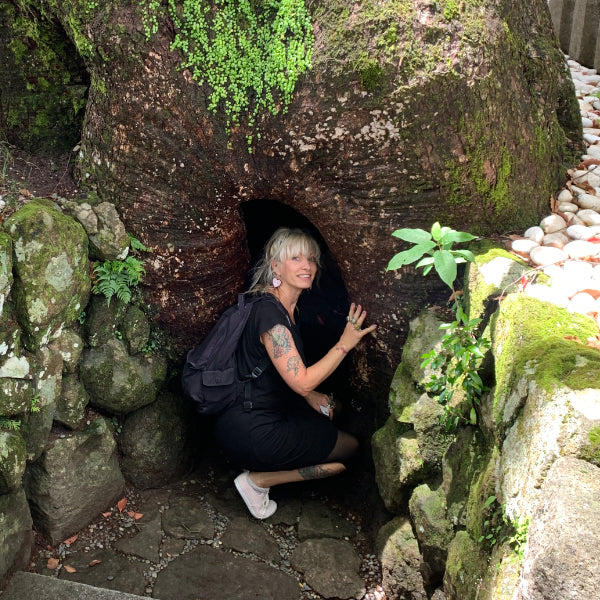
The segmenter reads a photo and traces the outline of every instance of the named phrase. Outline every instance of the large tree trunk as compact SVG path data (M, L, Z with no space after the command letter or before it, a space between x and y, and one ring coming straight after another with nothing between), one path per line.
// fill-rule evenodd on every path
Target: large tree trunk
M426 303L430 285L412 270L385 274L386 263L400 247L390 233L398 227L429 227L434 221L482 235L533 225L546 210L581 145L581 128L570 76L557 45L545 0L483 0L466 2L317 0L307 2L316 29L312 71L299 82L287 115L266 116L260 127L262 136L249 155L243 125L227 137L223 115L207 112L208 90L197 85L188 71L179 69L180 56L169 48L175 32L169 17L161 18L159 32L147 42L142 33L139 4L97 0L95 10L82 8L76 0L44 2L47 17L59 21L80 52L92 78L78 164L81 183L117 205L130 232L155 250L147 265L146 287L158 320L182 349L194 344L243 285L249 257L241 205L250 200L274 200L294 208L318 228L337 263L351 299L362 302L379 331L355 360L364 383L385 387L398 360L409 316Z

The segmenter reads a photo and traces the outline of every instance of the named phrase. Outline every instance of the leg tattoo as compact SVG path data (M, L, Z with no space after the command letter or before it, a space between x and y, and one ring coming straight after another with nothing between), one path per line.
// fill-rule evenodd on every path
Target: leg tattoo
M328 471L323 465L315 465L298 469L299 474L306 480L314 479L325 478L331 475Z

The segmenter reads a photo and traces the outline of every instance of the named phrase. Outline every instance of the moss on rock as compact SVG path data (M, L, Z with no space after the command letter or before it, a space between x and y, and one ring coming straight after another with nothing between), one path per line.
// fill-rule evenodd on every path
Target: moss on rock
M498 424L503 418L504 406L510 393L523 373L528 373L543 390L549 392L560 386L565 386L573 390L585 389L600 378L600 351L585 344L587 339L596 335L598 326L592 318L577 313L573 314L561 307L521 295L511 295L502 302L492 333L492 341L496 362L496 387L493 394L494 419Z
M64 327L73 324L88 301L91 286L87 253L88 239L81 225L58 210L52 202L36 199L26 204L6 221L5 228L13 240L15 281L12 289L16 315L25 333L24 345L32 351L45 344Z

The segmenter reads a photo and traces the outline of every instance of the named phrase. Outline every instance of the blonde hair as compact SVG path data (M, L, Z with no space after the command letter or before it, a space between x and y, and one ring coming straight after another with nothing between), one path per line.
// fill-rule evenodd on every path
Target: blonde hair
M294 256L301 255L315 258L317 266L319 268L321 252L318 244L310 234L300 229L278 228L273 234L266 244L261 258L254 270L249 293L263 293L273 287L272 281L275 276L272 266L272 262L282 262Z

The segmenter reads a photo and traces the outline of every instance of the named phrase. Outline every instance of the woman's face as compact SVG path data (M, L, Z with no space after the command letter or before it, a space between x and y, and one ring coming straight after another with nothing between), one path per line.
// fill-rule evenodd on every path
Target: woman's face
M317 272L317 261L314 255L307 256L302 254L297 254L281 262L277 261L273 261L272 266L274 271L282 281L282 285L290 286L301 291L311 287Z

